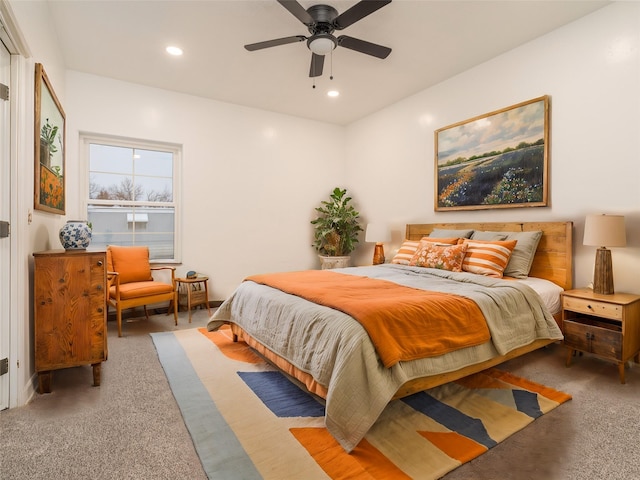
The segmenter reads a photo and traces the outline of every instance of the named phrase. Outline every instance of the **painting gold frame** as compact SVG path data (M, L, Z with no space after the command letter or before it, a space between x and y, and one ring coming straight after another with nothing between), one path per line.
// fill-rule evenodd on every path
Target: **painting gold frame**
M435 131L435 193L434 210L439 211L548 206L549 114L549 96L545 95L439 129Z
M64 111L41 64L37 63L35 69L34 157L35 161L34 208L52 213L65 215L65 162L66 132L66 119Z

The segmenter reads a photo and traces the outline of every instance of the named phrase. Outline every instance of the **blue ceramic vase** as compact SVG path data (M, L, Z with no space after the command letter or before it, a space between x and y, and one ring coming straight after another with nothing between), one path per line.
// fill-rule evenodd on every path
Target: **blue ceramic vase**
M62 245L65 250L80 249L86 249L89 245L91 240L92 232L86 221L72 220L66 223L60 230L59 237Z

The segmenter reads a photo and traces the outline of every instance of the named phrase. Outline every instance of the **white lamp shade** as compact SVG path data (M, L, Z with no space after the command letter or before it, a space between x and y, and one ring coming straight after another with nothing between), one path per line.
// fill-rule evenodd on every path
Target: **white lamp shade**
M365 242L371 242L380 243L389 242L391 239L391 234L390 230L386 224L380 223L372 223L367 225L365 237Z
M329 36L319 36L316 38L314 38L309 42L308 47L312 52L318 55L325 55L331 52L336 46L334 40Z
M626 233L624 216L620 215L586 215L583 244L588 246L609 247L622 247L626 246Z

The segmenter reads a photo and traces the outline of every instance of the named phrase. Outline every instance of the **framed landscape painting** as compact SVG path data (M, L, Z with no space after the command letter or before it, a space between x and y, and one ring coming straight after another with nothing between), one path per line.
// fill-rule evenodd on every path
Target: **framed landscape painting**
M549 96L543 96L445 127L435 131L435 211L548 206L549 106Z

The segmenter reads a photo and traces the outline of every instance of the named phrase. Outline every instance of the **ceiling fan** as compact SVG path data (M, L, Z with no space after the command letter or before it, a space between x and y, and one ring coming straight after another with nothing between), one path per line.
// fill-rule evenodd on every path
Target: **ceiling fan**
M391 48L386 47L345 35L335 37L332 33L336 30L341 30L351 25L388 4L392 0L362 0L341 14L332 6L321 4L312 6L306 10L297 0L276 0L307 27L312 36L297 35L245 45L245 49L252 51L297 42L307 41L307 46L312 53L309 77L322 76L325 55L331 52L338 46L383 59L391 53Z

